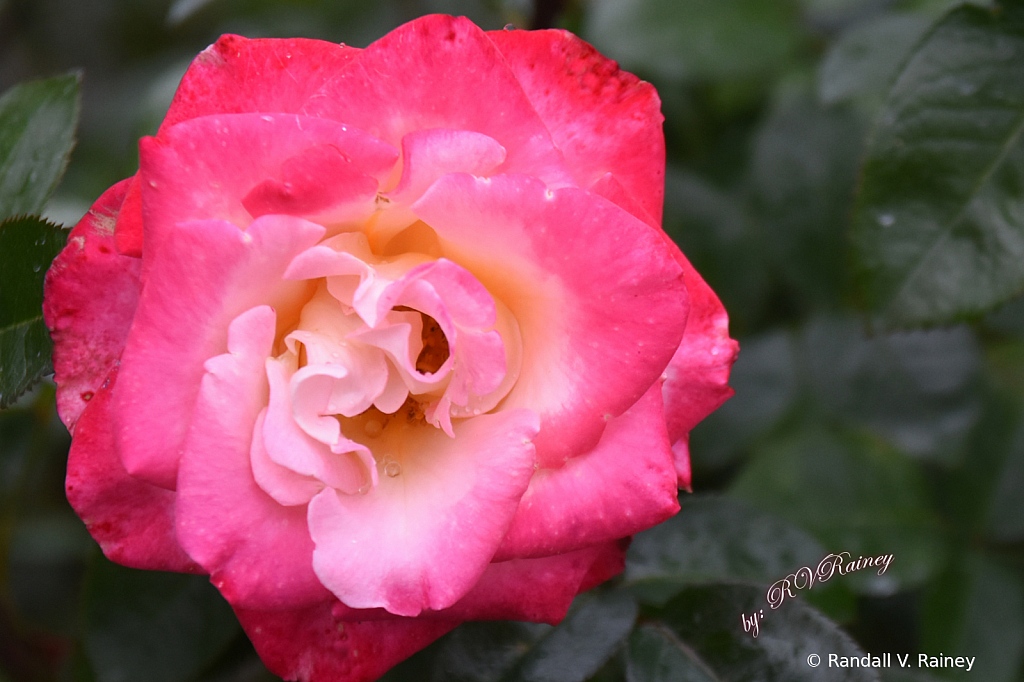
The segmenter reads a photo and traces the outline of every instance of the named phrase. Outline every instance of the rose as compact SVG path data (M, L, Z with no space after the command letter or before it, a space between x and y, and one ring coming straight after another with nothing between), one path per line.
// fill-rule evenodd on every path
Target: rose
M483 33L467 20L434 15L405 25L364 50L309 40L250 40L226 35L193 61L156 136L140 141L140 172L108 190L76 227L47 276L45 317L52 332L59 412L72 434L67 496L109 558L131 567L207 573L232 606L268 667L290 680L369 680L464 620L497 618L558 622L576 594L620 572L627 538L677 512L677 485L689 487L688 430L730 395L726 377L736 351L721 304L660 228L664 162L659 103L655 91L565 31Z

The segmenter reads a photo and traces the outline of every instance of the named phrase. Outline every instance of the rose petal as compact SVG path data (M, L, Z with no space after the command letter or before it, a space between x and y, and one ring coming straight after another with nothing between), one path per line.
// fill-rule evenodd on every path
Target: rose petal
M273 673L285 679L303 682L371 682L378 679L389 669L458 625L458 621L403 619L372 622L343 622L332 616L332 603L325 602L308 608L283 611L249 610L235 607L235 612L263 662Z
M621 416L611 420L596 447L590 452L572 459L559 469L540 469L533 477L495 559L548 556L631 535L664 521L679 510L673 455L666 431L660 386L656 383L637 403Z
M499 176L483 179L453 173L437 181L413 207L441 238L445 257L464 267L512 311L522 335L523 359L519 380L505 399L505 408L525 407L539 412L543 427L535 442L540 467L554 468L595 446L608 418L618 416L635 403L661 375L678 346L686 321L688 303L680 267L660 233L603 199L573 188L550 191L535 179L518 176Z
M606 173L611 173L660 226L664 188L665 151L659 98L653 86L618 68L616 62L605 58L591 46L569 32L561 30L538 31L492 31L487 34L501 52L550 132L556 146L561 150L578 185L587 188Z
M79 420L69 453L66 492L69 501L110 560L135 568L197 573L203 570L179 547L175 530L175 493L129 476L117 456L111 429L111 392L117 380L116 367L95 393Z
M196 57L184 75L159 132L183 121L213 114L257 112L262 113L302 113L303 105L330 79L336 77L361 49L318 40L302 39L261 39L251 40L235 35L224 35Z
M175 235L151 262L148 277L122 357L120 377L114 399L115 426L121 458L130 473L162 487L174 490L181 448L191 419L205 360L226 350L228 324L240 313L256 305L269 304L279 308L306 292L307 284L282 282L281 277L293 256L317 242L324 232L322 227L296 218L269 216L255 220L245 233L229 223L212 221L178 224Z
M193 119L163 130L158 138L143 138L140 142L140 177L146 246L144 258L148 260L182 221L222 219L244 229L253 219L245 204L257 210L296 210L301 217L318 218L329 215L332 221L373 213L378 181L387 176L398 155L397 149L354 128L331 121L287 114L226 114ZM305 170L336 171L343 166L344 178L308 177ZM283 190L283 183L293 183L290 196ZM339 182L356 180L351 187ZM325 197L315 197L316 191L324 191ZM334 155L334 148L346 158Z
M211 574L211 580L235 606L258 605L262 608L294 608L315 603L328 596L311 569L313 545L306 527L306 508L281 506L259 489L252 475L250 453L254 423L266 403L268 390L263 361L272 349L275 332L275 317L272 309L261 305L238 316L229 326L228 353L208 360L181 462L177 500L177 534L183 548Z
M532 439L537 430L536 415L523 409L479 416L454 426L454 439L430 428L411 427L390 443L383 435L374 452L389 453L402 469L397 476L381 476L378 486L368 495L346 496L327 489L312 500L309 506L309 528L315 543L314 567L322 582L343 602L354 608L382 607L398 615L414 616L424 609L441 609L452 605L469 591L486 569L503 535L534 469Z
M351 124L397 146L409 132L439 128L472 131L494 138L508 153L498 172L530 174L553 187L574 184L548 132L512 72L487 36L467 19L432 14L399 27L363 50L337 78L329 80L304 108L305 113Z
M127 179L113 186L103 194L71 232L65 249L57 256L46 276L43 313L54 344L53 362L57 393L57 407L62 420L73 434L79 417L119 359L138 303L140 260L117 254L113 236L114 223L132 179Z

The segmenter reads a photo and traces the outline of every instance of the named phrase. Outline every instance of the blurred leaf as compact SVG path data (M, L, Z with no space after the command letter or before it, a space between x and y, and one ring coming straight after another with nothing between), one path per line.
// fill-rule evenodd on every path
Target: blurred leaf
M98 557L87 583L84 639L87 654L99 682L185 682L192 679L210 665L241 630L231 609L206 577L127 569Z
M969 328L962 326L949 329L898 333L867 337L861 324L853 319L825 319L810 323L799 340L797 355L804 360L815 404L832 418L859 427L867 427L909 454L949 462L958 458L964 441L980 412L977 390L980 377L980 355L976 338Z
M646 602L662 605L688 584L712 582L740 582L769 584L805 565L816 565L826 553L818 543L805 532L780 519L759 512L745 504L728 498L696 496L681 499L681 512L669 520L637 535L628 552L625 576L626 584Z
M773 72L782 66L794 51L800 39L797 6L791 1L764 2L760 0L593 0L582 35L601 51L622 64L623 68L675 81L686 79L740 77Z
M757 680L761 682L865 682L878 680L877 672L871 668L842 668L828 665L828 656L863 657L864 653L839 627L799 599L788 599L776 610L768 609L762 589L741 585L707 585L689 587L667 606L665 620L679 638L721 680ZM763 612L757 639L743 631L741 617ZM820 667L810 667L806 661L811 654L820 656Z
M627 682L719 682L723 678L718 677L703 664L696 655L671 632L665 628L651 625L644 625L634 630L629 640L626 676Z
M751 168L752 212L765 236L762 242L774 258L775 271L797 291L801 301L815 308L836 309L840 304L846 283L846 227L861 149L862 127L859 119L850 112L838 108L826 111L806 97L786 97L768 117L755 138Z
M67 237L64 230L38 218L16 218L0 224L0 407L8 406L40 377L52 371L51 359L52 345L42 317L43 285L45 274L53 259L63 247Z
M1024 540L1024 428L1020 428L1009 449L1009 456L999 469L995 469L995 485L987 511L987 536L998 542L1018 542Z
M73 74L46 80L26 83L13 87L0 97L0 221L19 215L40 214L62 175L74 145L79 109L79 75Z
M765 304L769 290L767 262L763 257L762 235L753 229L753 221L747 212L746 201L739 191L722 190L693 173L669 165L666 175L665 211L664 224L666 232L673 238L730 311L730 327L734 333L748 326Z
M926 17L912 14L889 14L865 23L856 25L846 32L833 44L818 70L818 88L821 101L827 105L856 99L874 105L880 103L903 61L931 23Z
M632 629L637 616L637 605L626 591L617 590L599 594L589 594L577 598L565 619L557 627L519 623L469 623L462 626L445 639L438 656L433 679L457 682L582 682L595 673L616 651Z
M899 453L874 440L847 433L833 433L813 426L757 450L753 459L735 482L731 492L810 531L831 553L849 552L853 561L862 556L895 555L891 565L881 577L873 570L860 571L842 577L842 581L859 592L882 595L891 594L903 587L917 585L931 576L940 558L938 530L927 501L923 480L917 467Z
M931 586L927 593L922 618L923 627L921 651L935 655L939 652L951 656L972 656L976 658L972 671L952 669L942 671L944 677L955 679L982 679L988 682L1008 682L1018 679L1024 647L1024 588L1019 575L980 555L968 554Z
M1020 139L1024 122L1024 8L1016 0L990 10L967 6L952 11L922 40L898 76L881 111L864 166L862 185L855 209L853 238L863 273L863 288L868 308L890 324L908 325L947 321L989 308L1024 288L1024 145Z

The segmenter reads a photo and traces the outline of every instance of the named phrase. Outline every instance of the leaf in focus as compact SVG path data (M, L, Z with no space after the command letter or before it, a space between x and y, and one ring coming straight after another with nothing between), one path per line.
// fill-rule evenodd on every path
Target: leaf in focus
M853 561L862 556L895 555L883 576L869 569L839 577L843 584L861 593L886 596L902 588L921 584L933 574L942 555L937 525L929 506L923 476L913 461L874 439L848 432L831 432L815 425L758 449L731 489L731 493L806 529L831 552L849 552Z
M199 576L127 569L98 556L86 585L86 602L84 622L84 645L98 682L186 682L195 678L218 657L241 630L231 608L204 576Z
M828 655L863 657L864 653L836 624L799 599L786 599L775 611L769 608L763 590L748 585L717 585L690 586L667 606L666 622L682 642L721 680L756 680L763 682L878 682L877 670L870 668L828 666ZM748 617L763 611L757 639L744 631L740 615ZM807 659L813 653L822 659L819 667L808 666Z
M625 69L676 81L699 78L745 77L774 72L788 60L800 40L797 3L786 1L766 2L762 0L595 0L590 5L582 36L605 54L614 55Z
M43 285L45 275L52 261L64 246L68 235L64 230L39 218L23 217L0 223L0 408L11 404L40 377L52 371L51 357L52 344L42 317Z
M1024 6L1014 0L989 9L967 6L953 10L926 35L904 65L882 107L863 167L863 180L854 210L853 235L866 306L887 325L906 326L949 321L990 308L1024 289L1024 86Z
M637 535L628 552L625 576L626 583L644 602L662 605L688 584L729 581L748 582L769 584L805 565L816 565L826 553L818 542L802 530L781 519L759 512L741 501L720 497L695 496L682 499L680 512L669 520Z
M75 142L75 133L79 112L79 75L73 74L17 85L0 96L0 221L16 216L40 214L63 174Z

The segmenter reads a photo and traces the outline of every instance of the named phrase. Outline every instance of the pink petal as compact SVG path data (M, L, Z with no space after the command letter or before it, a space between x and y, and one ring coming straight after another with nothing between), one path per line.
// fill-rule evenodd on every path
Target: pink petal
M430 15L401 26L366 48L339 76L327 82L302 110L304 114L324 117L351 124L397 146L409 132L439 128L478 132L495 139L507 152L507 158L497 172L530 174L555 187L573 184L559 151L553 145L548 131L499 52L485 34L465 17Z
M187 221L221 219L245 228L253 218L246 205L257 211L294 211L303 218L368 216L372 211L379 179L386 178L399 153L396 149L352 127L326 120L283 114L225 114L189 120L162 131L159 137L140 140L140 170L147 262L156 244L174 234L177 224ZM332 173L343 172L338 181L332 179Z
M739 345L728 336L728 317L719 299L690 264L683 254L676 249L676 260L682 265L691 303L691 310L683 338L668 367L663 392L669 437L676 445L680 488L689 489L689 459L687 442L679 443L696 424L726 401L735 392L728 385L729 373L739 351Z
M606 554L613 552L620 555L615 542L588 547L562 554L529 559L516 559L491 564L473 589L454 606L437 614L437 618L456 618L468 620L520 620L556 624L563 619L574 597L585 588L581 586L588 580L595 564L607 564Z
M573 187L550 191L532 177L504 176L482 179L453 173L437 181L414 206L414 211L440 235L446 257L468 269L493 295L512 311L522 334L523 356L520 378L503 403L503 408L524 407L539 412L543 428L535 441L540 467L554 468L595 446L608 419L624 413L658 380L678 346L686 323L688 304L681 269L663 235L607 201Z
M533 448L530 441L537 431L536 416L524 409L480 416L455 425L453 439L430 427L408 428L398 443L382 442L376 452L388 452L401 466L401 474L381 476L377 487L366 495L346 496L327 489L312 500L309 506L309 528L316 544L314 567L322 582L344 603L354 608L382 607L397 615L417 615L424 609L444 609L459 600L479 580L497 549L533 472Z
M53 360L57 390L58 413L72 434L79 418L121 356L138 301L140 260L118 255L114 242L114 224L131 180L127 179L113 186L104 193L71 232L67 245L54 261L45 279L44 316L54 343Z
M130 473L169 490L175 488L178 462L203 374L203 362L226 349L228 323L242 312L259 304L284 305L306 293L306 283L280 281L290 261L298 253L316 243L324 233L322 227L296 218L269 216L255 220L246 232L220 220L179 224L174 238L153 256L145 285L121 361L120 379L114 398L115 427L121 458Z
M346 493L354 493L376 484L376 466L368 449L341 436L339 422L333 417L322 417L318 419L333 424L333 433L324 440L316 440L313 429L303 429L293 416L294 411L306 406L295 406L295 394L289 390L289 374L279 361L270 358L266 363L266 371L270 386L270 397L265 424L261 430L262 440L270 460L301 475L310 476L326 485Z
M141 258L143 243L143 228L141 194L141 188L138 171L131 179L123 203L118 213L114 231L114 239L116 248L119 253L136 258Z
M285 679L303 682L373 682L395 665L457 626L459 621L424 620L411 618L372 622L343 622L332 616L332 603L326 602L307 608L281 611L248 610L236 607L235 612L265 665L275 674Z
M418 618L432 620L520 620L556 624L564 617L575 596L622 572L629 537L553 556L503 561L490 564L475 586L453 606L439 611L423 611ZM337 619L348 621L403 620L383 609L352 609L337 601L332 610Z
M562 152L579 187L588 187L606 173L612 173L648 214L660 225L663 203L665 154L659 98L653 86L618 68L617 63L602 56L591 46L566 30L539 31L492 31L487 34L501 52L550 132L555 144Z
M257 486L252 475L250 451L254 426L269 394L263 364L273 345L276 319L271 308L260 306L243 313L230 323L227 353L208 360L181 461L177 499L177 534L184 549L211 574L211 580L231 603L241 607L258 605L262 608L294 608L308 605L328 597L312 570L313 545L306 526L306 507L281 507Z
M251 40L235 35L223 35L212 45L198 55L184 75L160 130L161 134L169 127L186 120L213 114L258 112L275 113L300 113L304 104L328 80L344 70L349 61L359 53L360 49L323 41L304 39L263 39Z
M305 505L326 486L314 476L301 474L272 460L265 445L263 435L267 410L265 409L257 418L253 433L250 454L254 479L259 487L281 505L290 506Z
M506 151L494 138L470 131L442 129L415 130L402 138L403 171L399 185L388 195L391 200L411 204L438 178L451 172L463 172L475 175L486 175L502 163L506 156Z
M548 556L631 535L664 521L679 510L673 455L666 431L660 386L657 382L635 405L622 415L610 421L596 447L588 453L570 460L560 469L541 469L533 477L495 559Z
M116 367L98 389L79 419L69 455L66 488L67 498L108 558L118 563L135 568L195 573L201 573L202 569L179 547L175 530L175 493L129 476L117 456L111 426L111 392L117 379Z

